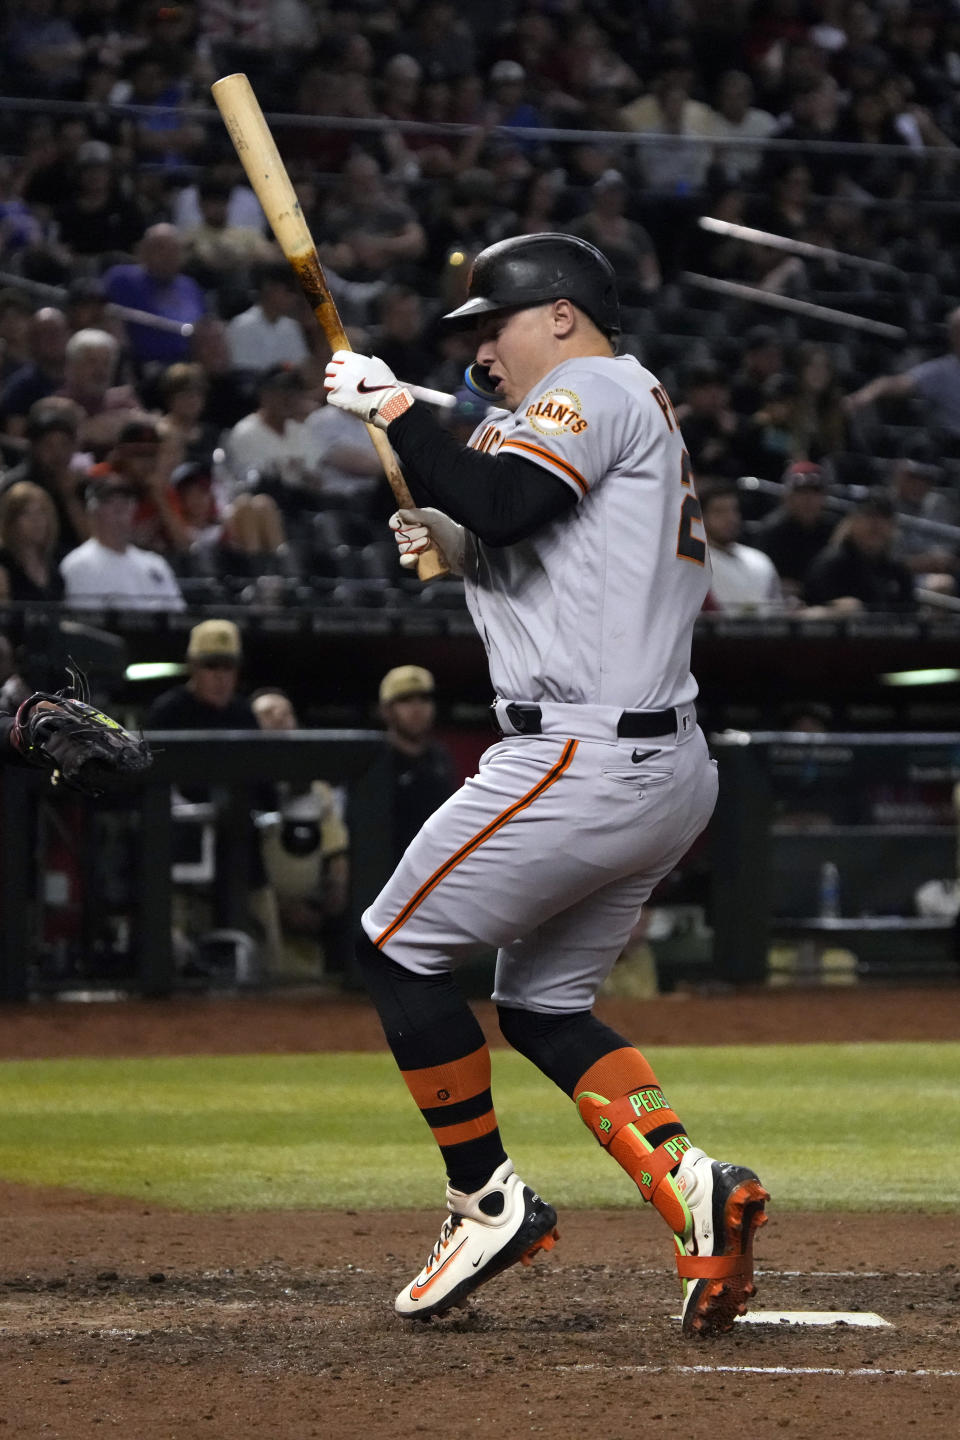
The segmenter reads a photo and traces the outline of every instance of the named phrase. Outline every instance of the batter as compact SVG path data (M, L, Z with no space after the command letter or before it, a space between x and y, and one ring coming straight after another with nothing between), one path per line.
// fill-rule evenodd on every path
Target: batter
M476 257L466 303L445 319L478 327L473 382L496 402L465 448L443 430L380 360L340 350L332 358L325 381L330 403L386 429L418 506L390 521L407 564L432 543L464 581L469 608L488 655L501 740L483 756L478 772L428 820L363 918L360 965L399 1067L441 1150L447 1172L447 1219L423 1269L395 1300L399 1315L416 1319L443 1313L502 1270L555 1243L556 1212L517 1175L502 1145L490 1090L490 1060L483 1034L451 974L457 963L480 949L498 949L494 998L505 1038L573 1098L584 1121L673 1230L684 1295L681 1326L690 1337L729 1330L753 1293L752 1243L769 1197L752 1170L715 1160L693 1145L639 1050L591 1014L596 992L618 957L653 887L672 869L705 826L716 803L716 772L697 722L690 655L693 624L710 585L710 567L695 488L676 415L663 386L634 357L615 355L620 316L612 269L601 252L573 236L542 234L501 241Z

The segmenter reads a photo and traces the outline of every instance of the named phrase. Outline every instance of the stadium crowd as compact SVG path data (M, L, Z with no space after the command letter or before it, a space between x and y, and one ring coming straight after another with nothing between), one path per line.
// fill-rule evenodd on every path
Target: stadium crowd
M152 3L148 0L21 0L2 23L0 120L0 600L169 609L230 598L301 604L406 593L383 519L393 507L364 432L323 403L324 340L244 178L208 89L219 75L246 70L273 125L355 346L378 354L404 379L457 395L442 420L467 438L485 408L462 384L470 337L444 333L437 319L463 296L472 254L505 235L562 229L596 243L614 263L624 304L623 349L638 355L668 387L683 424L716 565L711 609L905 609L917 605L917 589L956 594L960 546L960 257L950 241L960 210L960 3L904 0L490 0L468 10L443 0ZM736 227L780 236L787 250ZM812 306L854 317L837 324Z

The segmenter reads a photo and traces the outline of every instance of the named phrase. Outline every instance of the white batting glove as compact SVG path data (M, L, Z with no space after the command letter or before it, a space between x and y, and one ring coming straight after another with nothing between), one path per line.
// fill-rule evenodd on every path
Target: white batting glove
M390 368L380 359L345 350L337 350L326 367L324 384L329 403L385 431L391 422L406 411L413 402L412 394L399 383Z
M415 570L419 556L433 545L438 550L452 574L460 575L464 573L465 532L463 527L439 510L432 508L402 508L390 517L388 524L394 532L400 555L400 565L407 569Z

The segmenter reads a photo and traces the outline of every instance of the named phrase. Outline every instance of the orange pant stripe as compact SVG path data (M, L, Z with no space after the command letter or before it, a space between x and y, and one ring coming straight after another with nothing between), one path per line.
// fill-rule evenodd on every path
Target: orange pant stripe
M380 949L400 929L435 888L452 870L519 813L530 805L559 779L571 763L578 745L575 739L566 743L561 757L544 778L525 795L512 804L451 856L421 886L396 917L377 937L375 943Z

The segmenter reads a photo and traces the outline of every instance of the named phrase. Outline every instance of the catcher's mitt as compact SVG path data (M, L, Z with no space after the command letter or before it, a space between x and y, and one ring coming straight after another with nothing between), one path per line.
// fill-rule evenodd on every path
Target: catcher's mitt
M11 736L13 745L27 760L50 772L52 784L61 781L88 796L96 796L108 790L117 791L147 770L152 765L152 755L145 740L130 733L112 718L88 703L85 683L79 672L74 672L74 686L56 693L36 692L23 701L17 712Z

